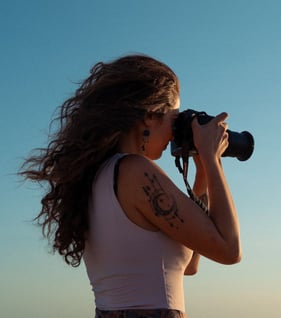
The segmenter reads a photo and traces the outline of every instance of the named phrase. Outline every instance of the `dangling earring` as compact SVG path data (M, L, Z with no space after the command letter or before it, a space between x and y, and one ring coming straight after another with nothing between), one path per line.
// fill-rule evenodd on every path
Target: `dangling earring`
M149 137L150 135L150 131L147 129L146 128L143 132L143 143L141 147L142 151L145 152L146 148L147 147L145 147L148 142Z

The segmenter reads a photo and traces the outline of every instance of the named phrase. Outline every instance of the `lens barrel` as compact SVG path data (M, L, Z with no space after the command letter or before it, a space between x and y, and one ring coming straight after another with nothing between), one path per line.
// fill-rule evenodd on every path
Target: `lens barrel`
M227 157L236 157L239 161L244 161L248 160L251 156L254 150L254 139L252 135L247 131L244 131L240 133L228 130L227 129L228 135L228 140L229 144L227 149L225 151L222 156Z

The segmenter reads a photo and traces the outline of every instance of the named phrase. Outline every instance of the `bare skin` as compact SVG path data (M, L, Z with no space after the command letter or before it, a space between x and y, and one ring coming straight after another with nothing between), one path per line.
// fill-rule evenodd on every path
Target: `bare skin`
M204 171L199 155L195 155L193 158L196 168L196 172L194 184L193 189L194 194L208 207L208 197L207 180L206 180ZM200 259L200 254L195 251L193 251L192 257L190 261L185 270L185 275L195 275L198 271Z
M190 248L191 260L185 272L186 276L197 273L200 255L224 264L232 264L240 261L241 253L238 217L220 160L221 155L228 146L227 126L225 122L227 114L223 113L219 115L206 125L200 126L195 119L192 125L194 136L194 141L199 154L195 161L197 172L194 188L195 193L199 196L208 196L209 202L209 217L204 213L194 202L173 183L170 179L152 160L157 159L172 138L172 123L176 116L178 107L166 115L163 121L150 118L137 126L120 143L120 152L132 153L128 156L121 162L118 184L118 195L119 201L127 216L136 224L151 231L162 231L172 239ZM150 136L145 155L141 150L140 132L146 128L150 130Z

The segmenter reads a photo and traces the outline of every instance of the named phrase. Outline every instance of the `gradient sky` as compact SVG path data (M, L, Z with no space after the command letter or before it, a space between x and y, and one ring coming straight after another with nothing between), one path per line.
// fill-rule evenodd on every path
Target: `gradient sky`
M243 259L241 263L233 266L224 266L202 258L199 274L184 278L187 310L191 318L235 318L239 317L272 318L280 317L281 303L281 213L280 209L281 145L281 2L277 0L111 0L25 0L1 1L0 10L1 44L1 87L0 91L1 109L0 123L1 153L0 187L1 199L0 244L1 251L0 272L0 318L93 317L93 298L84 267L73 269L64 264L59 256L49 254L46 242L41 239L40 230L32 225L30 221L40 209L40 189L29 183L21 184L15 175L22 160L33 148L46 145L49 122L55 110L76 88L75 83L86 77L91 66L99 61L107 61L128 53L140 52L148 54L170 65L179 76L181 83L181 110L191 108L205 111L212 115L226 110L229 114L229 129L237 131L248 130L254 135L256 144L253 156L247 161L241 162L233 158L223 158L225 169L240 216L243 250ZM184 191L182 179L175 167L168 149L159 163ZM193 170L191 165L189 177L191 182Z

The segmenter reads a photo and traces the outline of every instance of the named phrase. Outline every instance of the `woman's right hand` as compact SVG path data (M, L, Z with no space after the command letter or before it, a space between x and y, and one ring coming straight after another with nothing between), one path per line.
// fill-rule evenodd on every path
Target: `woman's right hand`
M200 156L201 160L208 160L213 157L219 159L224 152L228 146L228 136L227 129L228 125L225 121L228 117L227 113L223 112L215 117L209 122L206 124L200 126L196 117L192 122L193 138L194 144Z

